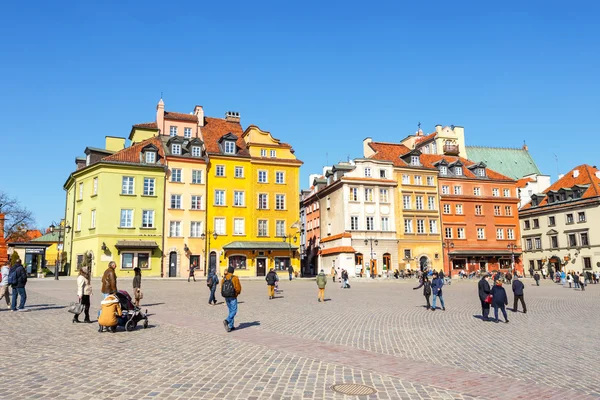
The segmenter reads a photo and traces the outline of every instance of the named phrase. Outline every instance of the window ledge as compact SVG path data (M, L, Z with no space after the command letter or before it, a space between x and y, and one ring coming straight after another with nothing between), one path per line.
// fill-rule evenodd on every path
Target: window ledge
M137 228L133 227L119 227L121 226L117 227L117 229L123 229L130 230L134 230Z
M180 181L169 181L170 184L183 184L186 182Z
M222 175L216 175L213 177L218 178L226 178L226 176Z
M99 196L96 194L91 194L93 195L89 196L93 198Z
M135 197L138 195L134 194L125 194L121 193L120 196L129 197Z
M148 195L142 194L144 195L140 195L143 197L156 198L159 196L155 195Z
M202 182L190 182L191 185L204 185L204 183Z
M140 227L141 230L155 230L158 228L154 227Z
M246 205L233 205L234 208L246 208Z
M194 209L190 208L189 211L195 211L193 212L202 211L206 211L203 209Z
M168 208L168 210L172 210L173 211L177 210L180 211L184 211L184 209L182 208Z
M84 200L82 199L78 199L77 202L81 202Z
M97 228L95 227L91 227L87 229L91 230L95 230Z

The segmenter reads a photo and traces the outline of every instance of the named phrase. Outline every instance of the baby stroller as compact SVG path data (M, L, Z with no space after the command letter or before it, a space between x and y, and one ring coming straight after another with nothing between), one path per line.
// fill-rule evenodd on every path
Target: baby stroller
M122 311L122 316L117 318L118 320L118 326L123 326L126 331L132 331L136 328L138 323L143 320L143 326L145 330L148 326L147 309L145 313L141 311L141 309L133 304L132 300L129 294L125 291L120 290L116 294L120 304Z

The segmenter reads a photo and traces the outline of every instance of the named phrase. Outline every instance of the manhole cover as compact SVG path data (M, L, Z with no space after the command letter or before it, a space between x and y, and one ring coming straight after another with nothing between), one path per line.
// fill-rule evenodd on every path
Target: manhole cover
M377 391L372 387L364 385L358 384L336 384L331 386L333 390L339 393L347 395L354 395L359 396L375 394Z

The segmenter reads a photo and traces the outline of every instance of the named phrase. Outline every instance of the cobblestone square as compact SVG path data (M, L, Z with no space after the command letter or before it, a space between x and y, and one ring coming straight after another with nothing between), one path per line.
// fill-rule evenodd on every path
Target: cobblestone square
M584 292L542 281L538 288L527 278L525 292L528 314L509 312L510 324L481 321L476 281L457 281L443 288L447 311L426 311L421 290L413 290L415 280L353 281L351 290L328 281L325 303L318 303L315 280L285 280L281 279L281 294L269 301L264 281L243 281L235 332L226 333L221 324L227 313L224 302L210 307L205 281L163 280L143 279L143 307L149 310L150 327L132 332L98 333L96 324L72 324L66 306L75 298L76 280L29 280L27 313L0 311L4 366L0 372L1 381L0 398L121 399L159 398L172 399L358 399L331 390L333 384L353 383L371 386L378 392L359 398L382 399L481 399L600 398L597 380L600 361L598 306L600 285L589 285ZM99 280L93 280L92 317L96 315L101 297ZM119 279L118 288L130 291L131 280ZM510 310L512 306L512 294L507 286Z

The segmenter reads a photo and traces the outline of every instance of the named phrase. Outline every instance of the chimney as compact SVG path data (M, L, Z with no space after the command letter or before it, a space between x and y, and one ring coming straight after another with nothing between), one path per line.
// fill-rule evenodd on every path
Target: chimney
M575 169L573 171L573 178L577 178L579 175L579 170Z
M107 150L116 152L124 149L125 147L125 143L126 139L121 137L107 136L105 136L105 149Z
M240 116L239 112L229 111L225 113L225 120L228 122L240 123Z
M194 109L194 110L193 114L197 116L198 120L198 126L202 127L203 125L204 127L204 114L203 107L199 105L196 105Z
M2 213L0 213L0 266L6 265L8 262L8 250L5 239L4 225L5 223L5 215Z
M368 158L375 154L375 151L368 145L373 142L371 137L368 137L363 140L363 156L366 158Z
M157 110L156 121L158 129L161 134L164 134L163 130L164 126L164 109L165 111L163 99L161 98L157 106Z
M600 171L596 171L595 175L599 180L600 178Z

